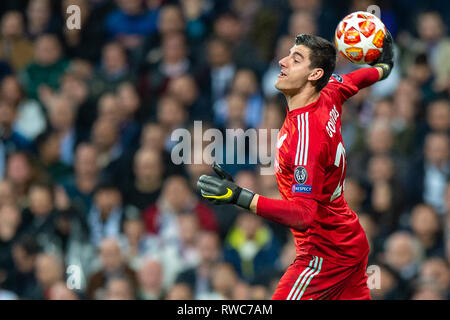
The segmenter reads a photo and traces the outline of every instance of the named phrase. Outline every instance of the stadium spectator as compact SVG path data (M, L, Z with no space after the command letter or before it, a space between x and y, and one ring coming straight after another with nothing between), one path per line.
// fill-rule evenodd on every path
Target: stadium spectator
M88 285L86 289L86 293L90 299L100 300L108 297L108 292L107 285L109 281L115 277L126 277L131 283L132 288L137 288L137 277L134 271L125 263L124 264L122 253L117 239L113 238L106 238L102 240L99 248L101 265L101 269L93 274L89 277ZM119 287L123 287L120 284Z
M31 297L33 299L47 300L50 299L50 291L53 285L59 282L63 281L64 273L64 265L60 257L56 255L48 253L42 253L37 256L36 261L36 272L37 286Z
M142 300L160 300L164 298L165 294L163 283L163 276L164 270L160 262L155 259L149 258L144 260L138 272L139 286L139 298Z
M102 243L103 239L113 237L118 237L121 231L123 217L122 200L122 196L118 188L112 184L105 182L106 183L101 183L95 188L93 199L93 204L88 213L87 218L90 232L91 242L97 247Z
M0 87L0 94L3 101L16 107L17 113L14 124L15 130L29 140L34 140L38 135L44 131L47 125L47 121L44 110L35 100L27 99L23 89L16 76L5 76L1 82Z
M63 58L63 55L61 45L57 37L51 34L43 34L36 40L34 52L34 57L32 63L20 71L19 77L20 81L24 88L27 96L32 99L45 100L45 91L50 89L55 90L60 87L59 79L69 66L69 61ZM37 0L41 2L45 0Z
M157 203L145 209L144 213L147 231L154 234L158 234L165 239L179 239L177 221L177 216L183 213L191 212L197 216L201 230L217 231L217 223L214 214L209 207L202 203L191 190L185 178L181 176L172 176L165 181L161 195L158 200Z
M121 277L113 277L109 279L106 285L106 300L136 300L135 290L131 281L123 276Z
M49 296L48 300L79 300L77 293L67 287L66 283L62 282L58 282L54 284L53 284L49 290Z
M8 62L15 71L19 70L26 66L32 59L33 55L33 44L26 38L25 33L24 18L21 12L15 11L11 11L6 13L2 16L1 23L0 52L0 57Z
M168 292L166 296L165 295L165 300L191 300L194 298L191 287L188 285L184 283L177 283L170 287Z

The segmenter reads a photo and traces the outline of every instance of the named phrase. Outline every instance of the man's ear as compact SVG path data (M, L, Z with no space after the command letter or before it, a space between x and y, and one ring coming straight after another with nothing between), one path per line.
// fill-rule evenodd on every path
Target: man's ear
M311 81L316 81L320 79L324 74L324 70L321 68L314 68L308 77L308 80Z

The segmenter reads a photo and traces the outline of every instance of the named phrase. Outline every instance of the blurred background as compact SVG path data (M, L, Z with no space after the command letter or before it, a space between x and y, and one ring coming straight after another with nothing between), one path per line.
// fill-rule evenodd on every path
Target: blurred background
M371 246L369 265L376 265L380 276L380 288L371 290L373 299L448 299L450 279L450 185L449 181L450 75L450 2L442 0L350 1L314 0L53 0L1 0L0 11L0 299L270 299L279 279L296 255L290 231L230 206L213 207L200 198L195 185L200 174L213 174L208 164L173 165L170 154L175 142L169 139L173 129L192 128L194 119L203 121L203 128L280 129L285 115L285 101L274 88L279 59L287 55L297 33L317 34L332 41L337 23L347 14L377 4L381 10L381 18L395 39L396 66L388 79L358 93L345 104L342 122L348 163L345 196L351 208L358 214ZM274 175L260 175L257 164L225 165L238 184L269 197L280 198ZM66 29L66 8L73 3L81 8L81 30ZM358 67L338 58L336 73L346 74ZM248 155L253 146L247 144Z

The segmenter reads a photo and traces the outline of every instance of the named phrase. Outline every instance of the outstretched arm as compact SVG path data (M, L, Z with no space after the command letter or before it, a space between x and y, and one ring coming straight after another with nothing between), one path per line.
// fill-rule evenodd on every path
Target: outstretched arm
M219 177L202 175L199 179L197 185L200 189L203 197L216 204L234 204L251 211L259 216L280 224L300 231L304 231L310 226L314 219L318 204L314 199L306 199L284 200L272 199L261 196L236 185L229 174L224 171L219 165L214 164L213 168Z

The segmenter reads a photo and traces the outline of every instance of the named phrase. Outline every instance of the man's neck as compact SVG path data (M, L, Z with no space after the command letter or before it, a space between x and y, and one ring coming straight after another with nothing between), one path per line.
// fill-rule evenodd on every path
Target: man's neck
M293 110L305 107L318 100L320 93L315 90L315 88L304 88L304 89L300 91L296 94L292 95L285 94L289 110L289 111L293 111Z

